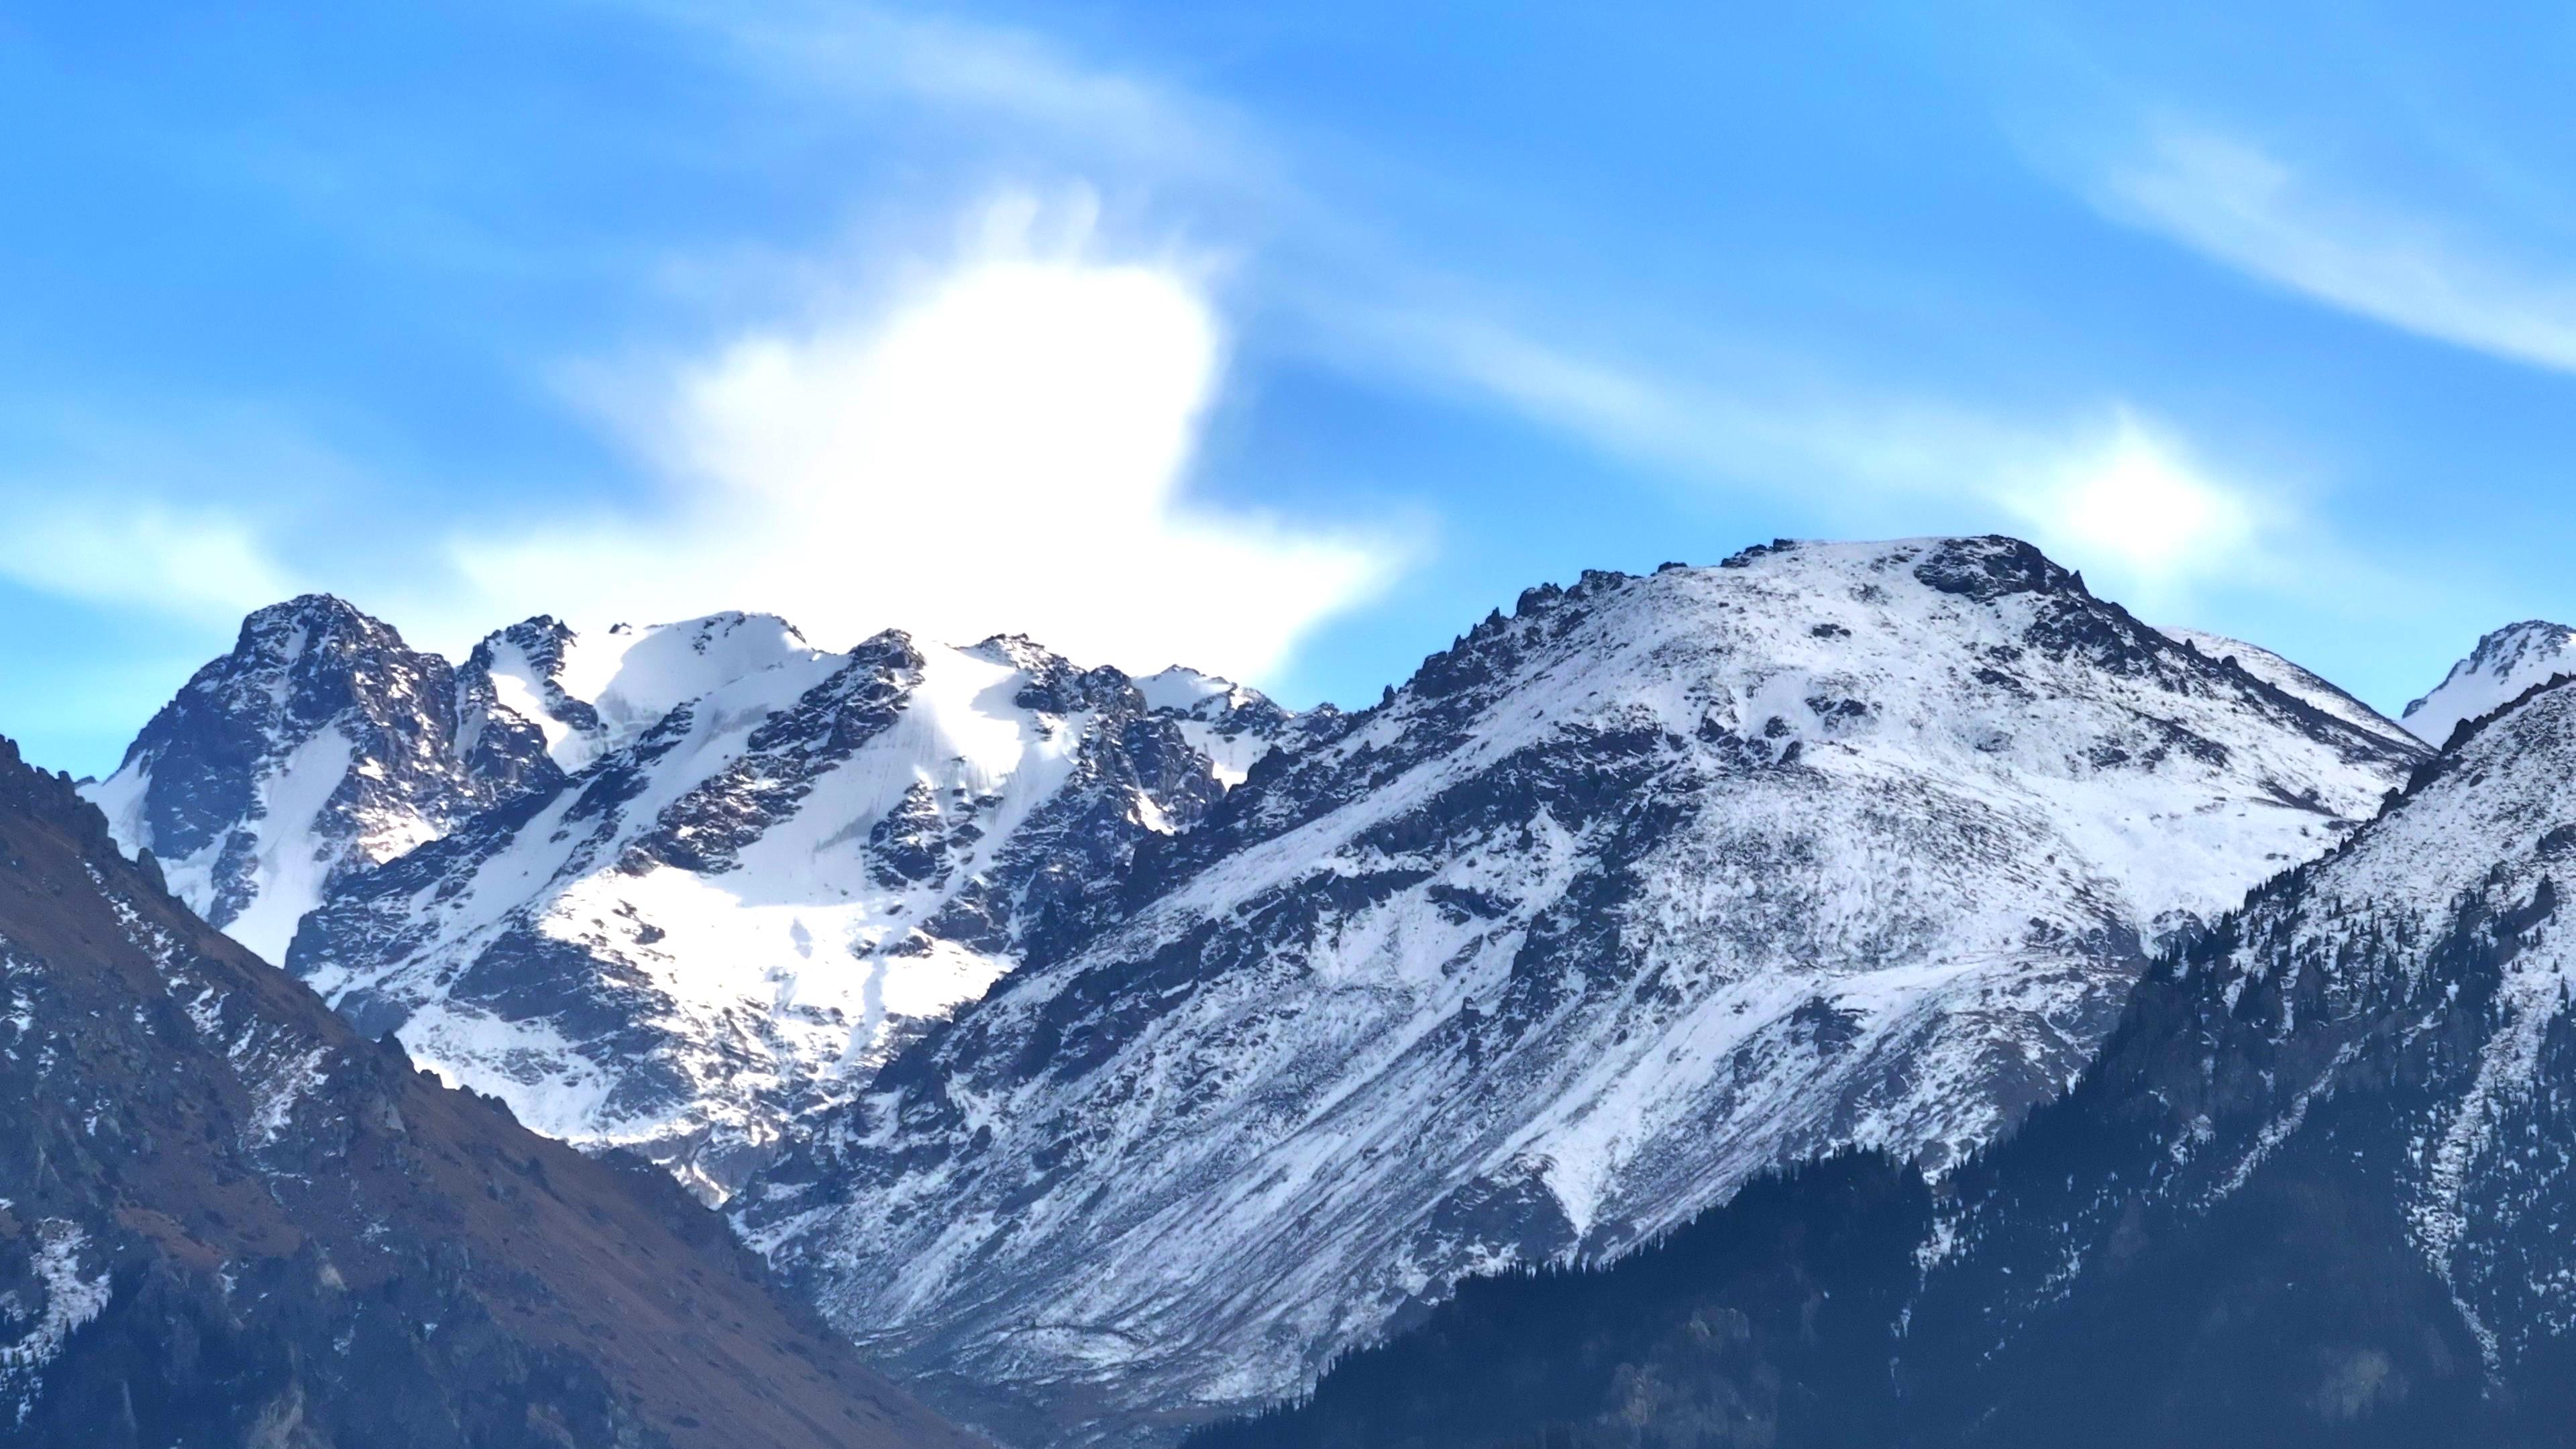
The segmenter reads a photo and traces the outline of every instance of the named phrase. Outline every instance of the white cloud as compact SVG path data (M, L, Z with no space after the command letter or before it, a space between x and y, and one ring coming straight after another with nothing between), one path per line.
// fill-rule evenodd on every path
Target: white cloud
M2192 460L2178 442L2123 413L2103 432L2031 467L2026 480L2004 484L2001 501L2025 518L2040 542L2077 559L2107 563L2125 580L2158 595L2193 578L2233 568L2258 544L2258 520L2264 506L2255 496L2214 477Z
M1556 346L1486 318L1391 311L1355 324L1384 360L1398 358L1606 449L1670 469L1692 482L1789 496L1859 532L1918 525L1928 516L1947 529L2009 528L2126 588L2165 598L2201 579L2240 571L2294 522L2268 491L2221 478L2202 465L2176 433L2118 405L2045 426L1918 400L1810 390L1803 393L1632 366Z
M1202 416L1222 369L1220 328L1199 283L1181 266L1094 261L1073 245L1044 255L1007 240L986 245L900 304L802 330L753 332L679 373L664 397L668 417L642 442L672 483L672 503L654 515L556 519L511 537L471 537L457 545L464 604L481 629L530 612L577 610L595 623L680 617L731 607L780 612L820 643L841 647L890 624L961 643L996 632L1027 632L1074 658L1147 670L1178 660L1244 678L1264 677L1314 623L1364 598L1393 568L1402 550L1385 538L1315 532L1266 516L1193 504L1183 488Z
M234 616L294 593L287 571L273 560L257 534L240 520L220 512L176 510L156 502L102 496L91 490L78 490L85 495L76 506L63 497L25 500L14 505L10 527L0 534L0 572L31 588L92 603L141 608L177 617L216 621Z
M2558 269L2518 262L2477 241L2380 203L2337 193L2256 147L2203 130L2168 126L2154 137L2143 160L2111 171L2100 183L2098 200L2109 215L2160 232L2234 267L2341 308L2436 339L2556 369L2576 370L2576 278Z

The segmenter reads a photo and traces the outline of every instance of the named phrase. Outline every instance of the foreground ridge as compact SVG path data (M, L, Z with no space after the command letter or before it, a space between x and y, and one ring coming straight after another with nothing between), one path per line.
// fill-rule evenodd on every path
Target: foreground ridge
M156 870L120 855L99 812L0 740L0 1113L12 1126L0 1139L0 1444L120 1446L238 1443L314 1446L952 1446L974 1444L854 1359L843 1341L772 1293L717 1220L641 1163L592 1160L516 1126L495 1104L443 1088L412 1068L397 1045L365 1042L302 986L212 930L165 890Z

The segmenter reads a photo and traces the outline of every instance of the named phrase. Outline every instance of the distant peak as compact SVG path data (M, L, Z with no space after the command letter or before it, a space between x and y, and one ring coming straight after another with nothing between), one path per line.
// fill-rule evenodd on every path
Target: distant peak
M2576 631L2563 624L2536 619L2517 622L2492 631L2481 637L2469 658L2471 665L2492 664L2518 659L2534 649L2564 650L2576 641Z
M686 633L695 639L702 641L725 637L748 628L774 628L781 637L802 646L806 644L806 638L795 625L780 615L764 612L728 610L679 621L658 628Z
M2556 674L2576 672L2576 630L2555 622L2532 619L2506 625L2482 635L2469 655L2454 665L2434 689L2406 706L2400 718L2407 728L2428 743L2442 747L2461 723L2490 714Z
M1175 712L1187 715L1271 704L1261 692L1228 679L1178 664L1132 681L1150 710Z

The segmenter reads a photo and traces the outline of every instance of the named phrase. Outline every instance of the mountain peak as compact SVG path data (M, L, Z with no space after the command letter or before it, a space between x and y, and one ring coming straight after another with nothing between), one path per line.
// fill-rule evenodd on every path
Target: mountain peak
M2526 1444L2564 1439L2576 1264L2565 1229L2575 1197L2576 1107L2563 1087L2576 1072L2576 951L2557 917L2576 836L2576 689L2541 685L2447 748L2404 796L2328 855L2272 877L2212 929L2149 970L2080 1086L1933 1189L1896 1162L1854 1155L1757 1184L1698 1222L1606 1270L1483 1282L1390 1343L1347 1360L1301 1403L1197 1439L1191 1449L1302 1449L1335 1444L1676 1443L1748 1438L1785 1444Z
M437 835L459 814L514 792L544 765L533 738L514 741L508 730L461 729L456 669L438 655L409 649L396 630L333 595L316 593L268 606L246 616L233 651L204 665L138 735L115 773L84 792L105 811L121 845L154 852L179 895L208 919L272 959L282 956L296 923L338 876L388 858Z
M376 628L387 627L340 596L326 592L308 592L252 611L245 618L244 631L263 630L281 622L348 622Z
M1123 915L1042 969L1015 972L838 1106L739 1212L744 1228L884 1352L988 1386L974 1414L1068 1413L1022 1433L1080 1439L1279 1392L1468 1275L1612 1252L1652 1238L1772 1166L1859 1144L1941 1167L1969 1156L2078 1076L2157 946L2219 916L2279 867L2325 853L2372 813L2425 752L2150 628L2017 539L1772 544L1713 567L1582 575L1475 625L1383 702L1273 754L1193 828L1140 853Z
M1005 634L997 633L966 647L963 652L1039 676L1050 676L1072 668L1070 661L1025 634Z
M2405 707L2400 721L2417 736L2437 748L2446 745L2459 725L2487 714L2556 674L2576 672L2576 628L2537 619L2510 624L2483 635L2469 655L2454 665L2439 685Z
M830 656L812 647L792 624L775 614L726 611L643 628L624 624L588 636L550 615L540 615L491 634L478 644L462 673L465 692L508 711L542 732L546 753L562 769L571 773L642 735L677 708L745 677L783 666L811 666Z

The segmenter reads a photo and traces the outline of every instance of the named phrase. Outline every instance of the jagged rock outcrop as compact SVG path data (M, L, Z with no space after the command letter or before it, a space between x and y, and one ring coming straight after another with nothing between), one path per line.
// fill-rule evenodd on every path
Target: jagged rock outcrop
M248 616L232 652L203 666L138 735L115 773L84 792L104 810L125 849L152 851L173 889L206 919L271 960L281 958L299 919L337 883L443 834L465 815L561 780L540 733L525 718L490 708L488 681L405 645L397 631L328 595L307 595Z

